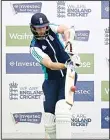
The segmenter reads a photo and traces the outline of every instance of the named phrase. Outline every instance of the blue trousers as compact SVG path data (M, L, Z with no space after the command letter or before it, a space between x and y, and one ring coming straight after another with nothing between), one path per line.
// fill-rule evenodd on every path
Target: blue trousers
M43 104L44 104L44 111L47 112L54 114L55 112L55 108L56 102L62 99L65 99L65 79L67 78L63 77L61 78L60 78L57 80L45 80L42 86L43 91L45 96L45 100ZM76 86L77 76L77 72L76 74L74 83Z

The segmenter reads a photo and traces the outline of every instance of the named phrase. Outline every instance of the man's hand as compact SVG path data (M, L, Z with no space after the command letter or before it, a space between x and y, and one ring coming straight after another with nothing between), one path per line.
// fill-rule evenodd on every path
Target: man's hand
M81 61L79 56L77 55L79 54L73 54L75 55L71 56L71 59L75 65L79 67L81 65Z
M72 44L69 40L66 45L65 50L69 55L71 59L71 62L72 60L75 65L76 66L80 66L81 63L80 58L78 55L78 54L75 53L75 51L73 52Z
M70 67L74 67L74 64L72 60L70 59L69 59L65 62L65 66L67 69L68 65Z

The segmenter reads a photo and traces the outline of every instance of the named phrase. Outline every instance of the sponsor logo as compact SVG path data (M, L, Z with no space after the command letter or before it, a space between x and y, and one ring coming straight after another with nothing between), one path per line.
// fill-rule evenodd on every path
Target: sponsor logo
M101 100L104 101L109 101L109 92L110 94L109 85L109 81L101 81Z
M86 5L75 5L77 6L73 5L67 5L67 16L70 17L86 17L90 14L92 10L91 9L86 7Z
M109 60L106 56L106 60L108 67L110 63L110 58Z
M30 55L32 54L26 53L7 53L6 56L6 74L23 74L21 73L26 74L43 74L42 68L40 64ZM81 63L80 67L77 68L77 72L80 74L94 74L94 54L79 54L79 55L81 59Z
M76 84L77 89L74 96L74 100L77 101L94 101L94 81L78 81Z
M66 16L69 17L88 17L88 15L93 11L89 8L85 6L87 5L80 4L76 5L70 4L68 4L64 1L57 1L57 17L60 18L65 18Z
M71 126L81 127L85 127L83 126L87 127L89 124L90 122L91 124L92 120L89 116L88 118L86 114L74 114L73 113L72 118Z
M101 1L101 19L109 19L109 10L110 12L109 5L109 1Z
M12 100L23 100L32 99L30 100L35 99L40 99L43 94L43 91L39 88L41 87L33 87L29 86L31 87L25 86L19 86L18 83L17 83L13 81L13 82L9 84L9 99Z
M110 108L102 108L101 111L101 128L104 129L109 129L110 127L110 116L109 111L110 113Z
M7 53L6 56L6 74L34 74L32 73L37 74L43 74L42 68L40 64L30 55L32 54L24 53Z
M28 46L29 48L30 44L31 40L32 40L33 36L30 30L30 27L28 26L6 26L6 46L12 46L16 47L17 46Z
M21 46L25 46L29 47L30 45L31 39L32 41L33 36L30 30L30 27L28 26L6 26L6 45L7 47L12 46L12 47ZM75 30L76 37L75 35L75 40L80 41L87 41L89 40L89 36L90 32L89 30L77 30L76 32ZM51 36L49 36L52 41L55 39ZM107 37L107 35L105 36ZM106 39L107 42L107 38Z
M76 69L77 73L82 74L94 74L94 54L90 53L91 54L87 53L84 53L86 54L79 54L81 61L81 65L77 68Z
M109 45L109 27L107 28L105 28L104 31L104 45Z
M34 2L32 3L17 3L11 4L11 6L14 12L14 14L21 13L40 13L41 12L42 4L41 2Z
M90 32L89 30L78 30L80 31L75 31L75 40L80 41L88 41Z
M30 112L28 113L15 113L11 114L14 120L15 124L26 122L25 123L27 122L28 123L33 123L37 124L41 123L42 113L40 112Z
M65 1L57 1L57 17L60 18L64 18L66 13Z

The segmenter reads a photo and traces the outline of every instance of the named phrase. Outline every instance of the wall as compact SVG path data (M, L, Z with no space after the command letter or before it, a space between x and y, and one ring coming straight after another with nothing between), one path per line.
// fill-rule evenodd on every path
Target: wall
M43 99L42 84L44 77L40 65L30 56L29 51L29 44L32 37L29 27L30 19L34 12L41 12L45 13L51 22L57 24L66 24L70 26L74 26L76 31L76 39L75 43L78 51L81 57L82 64L77 70L79 76L77 86L77 90L75 96L75 101L74 105L72 109L73 113L72 124L72 134L73 138L108 138L109 130L109 89L108 82L109 84L109 68L108 64L109 52L109 7L108 1L67 1L27 1L3 1L2 4L2 78L2 119L2 128L3 138L9 138L13 137L18 138L31 138L36 137L40 138L44 137L43 116Z

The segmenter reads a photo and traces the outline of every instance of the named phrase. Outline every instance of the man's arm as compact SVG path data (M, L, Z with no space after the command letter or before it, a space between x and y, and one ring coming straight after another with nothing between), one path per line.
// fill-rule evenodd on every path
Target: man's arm
M59 25L57 29L57 32L64 35L64 41L67 42L70 38L70 36L71 28L65 25Z
M52 70L56 70L65 69L65 67L66 69L65 64L57 62L52 62L52 61L48 55L43 52L40 48L35 47L31 47L31 51L30 52L35 59L41 64L42 64L46 67Z
M77 53L76 47L74 43L75 33L74 27L69 27L65 25L60 25L50 24L50 26L53 32L61 34L65 35L64 36L64 40L66 45L69 45L71 44L72 46L72 52L70 52L70 47L68 46L67 47L65 50L70 56L71 59L75 64L80 65L81 61L80 63L80 58ZM72 58L71 55L72 55L74 54L74 55Z
M58 33L63 34L64 34L64 36L66 44L69 42L69 46L71 43L72 47L72 52L67 52L70 53L74 54L71 58L72 61L78 66L80 66L81 63L80 58L76 52L78 52L76 50L76 46L75 48L74 43L75 31L72 27L70 28L64 25L60 25L59 27L58 25L57 31Z
M42 61L41 63L48 68L52 70L56 70L65 69L65 67L66 69L65 64L57 62L52 62L49 56L46 56Z
M64 35L64 39L65 43L66 43L71 40L72 42L74 40L75 34L75 30L73 28L66 25L61 24L61 25L50 24L50 26L53 31L53 32L57 33L62 34Z

